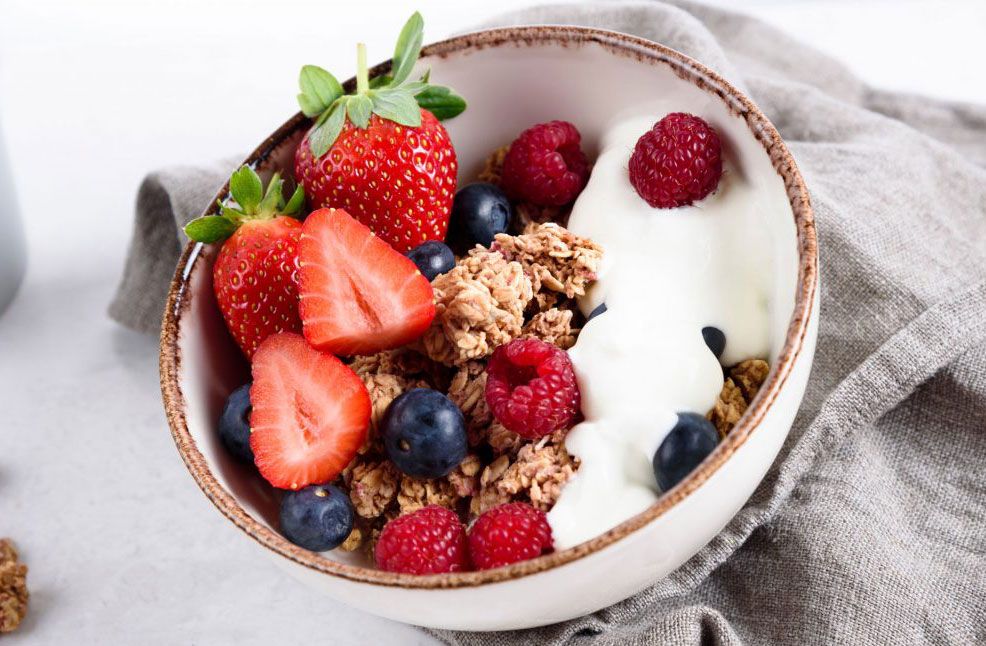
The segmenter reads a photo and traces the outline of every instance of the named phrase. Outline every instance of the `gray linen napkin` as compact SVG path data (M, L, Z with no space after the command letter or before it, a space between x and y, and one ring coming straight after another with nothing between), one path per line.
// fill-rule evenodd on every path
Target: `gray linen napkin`
M795 155L813 196L822 253L821 325L816 361L802 410L778 459L751 500L722 533L677 572L637 596L587 617L531 631L483 634L438 631L433 634L453 644L585 643L790 644L986 643L986 339L986 109L875 90L859 82L839 64L755 20L692 3L653 3L546 6L499 18L495 24L552 23L581 24L629 32L667 44L717 69L748 92L777 126ZM223 174L188 170L153 174L140 193L135 244L140 256L131 260L113 311L124 323L153 328L179 244L175 224L199 212Z
M170 282L182 250L188 239L181 230L186 223L202 213L242 159L238 157L216 162L206 166L183 166L168 168L153 172L144 179L138 191L133 233L120 283L115 296L109 307L109 315L121 324L144 333L156 334L160 332L162 317Z

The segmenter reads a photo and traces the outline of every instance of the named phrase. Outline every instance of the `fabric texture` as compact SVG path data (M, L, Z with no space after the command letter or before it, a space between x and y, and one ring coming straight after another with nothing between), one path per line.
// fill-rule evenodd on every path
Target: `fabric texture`
M821 319L817 353L804 404L782 452L751 500L720 535L671 576L632 598L587 617L530 631L478 634L438 631L433 633L451 644L796 644L986 644L986 318L986 108L876 90L860 82L840 64L753 19L693 3L551 5L504 16L495 25L546 23L579 24L628 32L663 43L709 65L747 92L778 128L800 166L813 199L821 252ZM152 174L140 192L134 246L112 314L124 323L148 331L155 329L180 241L175 225L200 212L225 174L215 170L181 169Z
M202 214L242 158L230 158L205 166L179 166L153 172L144 179L139 189L136 201L134 229L119 287L109 307L110 316L125 326L149 334L158 334L170 283L183 247L188 240L182 230L185 223Z

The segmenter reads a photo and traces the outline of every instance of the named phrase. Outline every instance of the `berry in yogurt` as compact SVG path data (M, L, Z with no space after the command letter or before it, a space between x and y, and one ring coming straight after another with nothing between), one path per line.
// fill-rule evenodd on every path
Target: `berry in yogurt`
M689 412L678 414L677 422L661 443L654 455L652 462L656 481L660 491L668 491L681 481L711 453L719 443L719 434L711 422L701 415Z
M719 328L712 326L706 326L701 330L705 343L716 357L720 358L725 350L726 340L725 334Z

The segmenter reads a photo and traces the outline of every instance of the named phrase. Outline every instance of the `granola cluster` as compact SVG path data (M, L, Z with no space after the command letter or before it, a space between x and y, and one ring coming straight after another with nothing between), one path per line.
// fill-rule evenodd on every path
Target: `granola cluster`
M574 300L584 295L599 270L603 250L591 240L575 235L559 223L568 220L565 209L542 209L518 203L515 207L515 235L499 234L489 250L478 246L459 259L453 269L435 278L432 283L436 301L436 318L426 334L411 347L354 358L350 365L368 387L373 409L368 439L339 482L349 493L358 521L342 549L352 551L362 547L371 551L384 525L391 519L433 504L454 510L467 520L505 502L524 501L546 512L554 505L564 485L580 467L578 459L568 454L564 444L567 430L534 441L526 440L496 421L486 402L487 360L495 348L519 337L534 337L567 350L575 344L584 320ZM404 392L417 387L430 387L446 393L464 414L470 453L455 470L443 478L423 479L405 475L387 458L378 429L389 404ZM719 400L707 416L724 436L740 418L766 377L768 365L754 358L729 369ZM493 153L478 179L498 184L506 147Z
M725 437L740 419L766 379L769 369L768 363L760 359L749 359L738 364L729 369L722 390L716 403L711 411L707 414L707 418L713 422L721 437Z
M602 257L602 248L591 240L575 235L555 222L531 225L525 234L514 236L500 234L496 236L493 247L509 260L520 263L527 275L531 278L534 291L561 294L570 299L585 294L587 286L595 280Z
M433 281L436 303L436 318L420 342L424 354L432 360L448 366L463 366L469 362L487 358L496 347L525 334L537 337L565 348L574 344L576 332L571 323L576 310L573 298L584 295L596 275L602 256L602 249L589 239L578 236L554 223L533 225L528 233L513 236L498 234L491 250L477 247L460 260L454 268Z
M452 270L435 278L433 285L436 302L436 316L432 325L421 340L425 354L433 360L451 366L458 366L472 360L488 357L496 347L518 337L524 325L524 311L534 295L532 281L519 262L508 262L501 253L477 247L459 261Z
M27 567L18 561L18 554L12 542L9 538L0 539L0 634L14 631L19 625L28 610L29 593L26 584Z
M564 446L565 432L558 432L534 442L518 443L515 436L500 446L506 450L484 469L479 481L480 489L470 502L470 514L478 515L495 506L520 498L546 512L555 503L563 486L579 467L577 459L569 455Z

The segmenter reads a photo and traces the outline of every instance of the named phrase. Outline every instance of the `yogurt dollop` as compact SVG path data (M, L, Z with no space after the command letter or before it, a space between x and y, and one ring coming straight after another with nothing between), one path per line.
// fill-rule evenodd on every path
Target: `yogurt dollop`
M580 388L585 421L569 431L565 448L582 462L548 515L556 548L565 549L595 537L647 508L659 497L652 467L652 456L675 424L678 412L706 413L714 404L723 384L722 366L705 344L700 330L711 325L725 332L727 343L721 362L728 366L751 357L766 356L769 348L768 274L770 266L756 191L725 158L723 176L715 192L692 206L670 209L653 209L636 192L629 181L628 162L638 138L669 110L653 109L617 120L601 139L601 150L588 184L575 203L567 228L602 245L604 255L598 278L579 305L586 314L604 301L608 310L587 323L570 353Z

